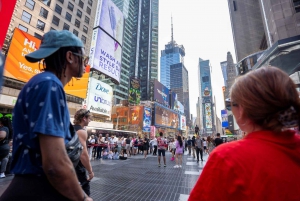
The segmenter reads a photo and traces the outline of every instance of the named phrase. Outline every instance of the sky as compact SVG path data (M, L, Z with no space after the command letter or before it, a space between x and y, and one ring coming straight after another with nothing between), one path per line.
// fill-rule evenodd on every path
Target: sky
M220 0L216 1L208 0L159 0L159 62L160 60L160 51L164 49L166 44L171 41L171 15L173 19L173 36L178 45L183 45L186 53L184 60L185 67L187 68L189 75L189 84L190 112L195 118L197 115L196 108L197 98L199 97L198 70L198 64L199 58L210 61L212 72L212 89L216 99L217 115L220 119L222 109L224 108L224 103L222 90L222 86L224 86L224 81L221 69L220 62L226 61L227 57L227 52L230 51L235 62L235 54L232 34L227 0Z

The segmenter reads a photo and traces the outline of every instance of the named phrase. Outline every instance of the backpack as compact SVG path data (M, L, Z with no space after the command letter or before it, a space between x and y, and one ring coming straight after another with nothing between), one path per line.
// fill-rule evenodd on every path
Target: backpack
M134 143L134 145L138 145L138 139L136 139Z

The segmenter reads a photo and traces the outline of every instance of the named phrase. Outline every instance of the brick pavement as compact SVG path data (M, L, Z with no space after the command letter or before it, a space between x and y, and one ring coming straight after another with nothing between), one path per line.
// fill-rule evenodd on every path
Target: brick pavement
M163 200L168 201L182 201L187 200L190 192L198 178L207 160L208 155L204 155L204 162L200 161L198 165L195 159L185 154L183 157L183 164L182 168L174 169L175 161L170 161L171 156L170 152L166 152L167 163L167 167L158 167L157 157L150 155L145 159L140 155L133 156L126 160L98 160L92 161L93 169L95 176L91 183L91 196L94 200L109 201L125 200L132 201L146 200L161 201ZM0 180L0 196L11 181L12 176Z

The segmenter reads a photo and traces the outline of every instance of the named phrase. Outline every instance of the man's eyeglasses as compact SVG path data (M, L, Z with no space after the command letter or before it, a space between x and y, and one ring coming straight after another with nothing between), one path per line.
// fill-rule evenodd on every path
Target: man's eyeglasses
M85 66L87 66L89 61L89 57L78 53L73 52L71 53L82 58L83 60L84 67Z

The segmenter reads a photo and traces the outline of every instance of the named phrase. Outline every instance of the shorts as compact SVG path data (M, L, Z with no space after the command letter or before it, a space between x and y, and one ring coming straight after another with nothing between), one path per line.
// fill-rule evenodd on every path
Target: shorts
M208 149L206 148L208 147L204 146L204 150Z
M132 148L137 149L139 147L134 147Z
M130 149L130 144L126 144L125 149Z
M165 149L158 149L158 156L162 156L160 155L165 156Z

